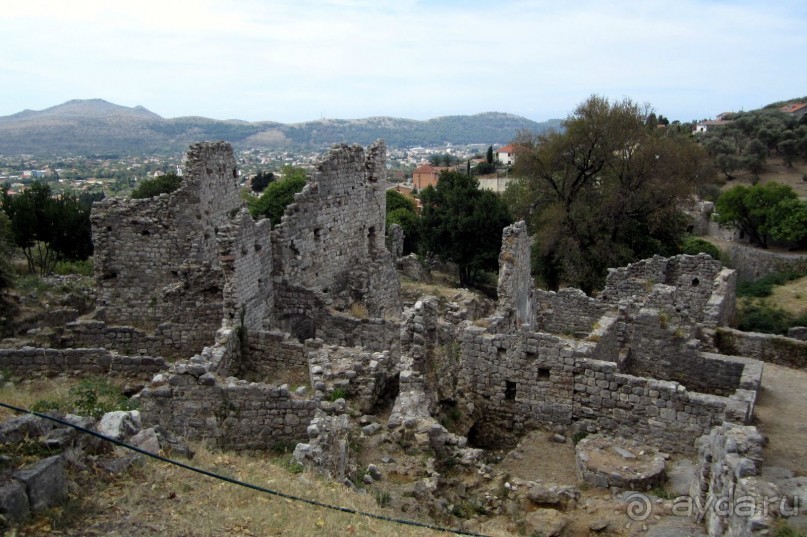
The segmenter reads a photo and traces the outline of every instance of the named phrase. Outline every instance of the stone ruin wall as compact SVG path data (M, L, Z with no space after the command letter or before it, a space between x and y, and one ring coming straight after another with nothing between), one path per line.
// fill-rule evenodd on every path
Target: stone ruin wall
M223 276L223 319L231 326L241 327L246 330L260 330L265 319L270 316L274 309L274 288L272 282L272 248L270 238L271 221L265 219L254 222L247 209L243 207L233 219L231 223L221 227L218 236L219 255Z
M190 440L212 440L222 447L240 450L277 448L305 440L307 427L321 405L319 400L294 395L286 388L268 384L252 383L232 378L222 379L214 375L206 375L203 369L195 370L192 364L177 366L165 385L147 387L141 394L141 412L148 423L155 423Z
M744 423L750 418L762 371L760 362L701 352L700 330L695 322L704 318L704 309L715 323L734 307L725 296L733 293L734 275L708 256L681 256L666 259L657 256L610 272L606 289L596 298L588 297L578 290L566 289L553 294L510 284L501 295L497 313L484 328L465 323L460 330L461 343L459 393L471 401L476 424L473 433L477 442L494 441L504 435L519 436L528 430L549 424L634 438L676 452L694 452L694 439L726 420ZM519 307L519 299L532 296L538 332L500 322ZM502 260L518 259L516 241L503 241Z
M504 228L502 236L502 245L499 257L499 271L497 291L499 303L507 305L507 310L514 313L513 323L516 328L525 324L531 328L534 324L532 297L533 279L530 271L531 267L530 256L531 242L525 221L521 221Z
M538 330L556 334L581 335L590 333L602 316L615 307L588 296L581 290L574 288L564 288L556 292L537 289L533 290L534 296L535 325Z
M769 535L774 523L774 516L781 515L781 508L791 513L798 512L798 504L794 505L782 496L774 485L759 477L763 459L762 455L765 439L755 427L727 423L714 428L709 434L698 440L697 477L691 485L690 496L703 512L695 511L694 515L702 517L709 537L743 537L757 535Z
M637 315L632 317L627 327L630 342L627 360L624 366L624 372L639 376L679 382L690 390L698 392L729 396L739 387L745 364L728 356L705 360L700 350L700 342L689 339L690 334L684 327L671 325L665 316L656 309L644 308Z
M477 433L482 443L502 438L502 434L517 437L532 429L548 425L559 425L631 438L675 452L691 453L695 450L693 440L727 419L744 421L750 414L749 403L744 397L730 398L694 392L676 382L641 377L619 371L617 363L592 359L598 343L573 340L543 333L524 331L509 335L487 333L483 328L470 326L462 332L460 389L473 402L474 412L481 422ZM508 424L504 432L500 424Z
M730 269L723 269L721 263L704 254L694 256L682 255L666 258L657 255L652 258L639 261L624 267L609 270L605 287L598 297L601 301L612 304L627 303L637 303L637 298L648 295L657 283L674 287L676 303L672 305L678 313L688 315L694 322L714 326L724 323L734 313L734 285L736 280Z
M194 144L189 150L182 185L177 191L153 198L137 200L110 198L95 204L91 216L95 251L95 275L102 320L112 325L130 325L151 332L159 325L163 325L163 332L170 332L164 354L187 355L196 352L212 338L222 319L222 294L224 283L218 260L219 252L216 236L219 229L228 224L232 212L241 207L237 182L237 172L231 147L224 142Z
M24 347L20 349L0 349L0 368L15 377L25 378L40 377L53 377L61 375L83 376L87 375L100 376L108 376L131 379L150 380L153 376L167 367L164 358L152 356L114 354L105 348L52 349Z
M717 351L727 355L747 357L796 369L807 370L807 341L799 340L794 338L771 334L744 332L726 327L720 327L715 330L713 337Z
M382 141L368 147L367 153L359 146L339 146L332 149L303 190L287 208L280 225L273 230L274 282L283 289L277 301L277 320L283 329L294 329L295 318L316 314L322 307L312 307L315 298L308 296L311 291L320 298L326 307L344 310L355 304L365 308L369 317L398 316L400 307L398 282L391 257L385 246L385 197L384 182L386 151Z

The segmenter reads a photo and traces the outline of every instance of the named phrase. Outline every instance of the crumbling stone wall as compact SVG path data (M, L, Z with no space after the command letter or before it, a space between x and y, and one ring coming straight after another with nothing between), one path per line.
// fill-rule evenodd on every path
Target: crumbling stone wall
M224 447L234 449L270 449L305 440L307 436L306 429L321 404L318 400L293 395L287 388L232 379L224 380L192 364L177 366L167 383L146 388L141 394L141 411L147 423L157 423L189 440L211 440Z
M287 333L276 331L247 330L245 335L247 344L242 347L239 375L245 376L258 377L270 382L285 381L282 373L290 371L305 371L307 377L309 368L308 351L305 345L290 337Z
M237 183L237 172L231 146L223 142L194 144L189 150L182 185L177 191L153 198L136 200L109 198L94 205L91 219L95 250L95 274L98 291L97 305L102 309L102 320L115 325L130 325L150 332L158 325L171 325L172 341L170 352L188 355L196 352L212 338L222 319L222 294L224 283L219 261L219 247L216 241L217 231L227 224L233 212L241 206Z
M242 208L229 224L222 226L218 233L219 260L221 264L224 282L223 289L223 319L231 326L236 326L248 330L262 329L263 320L271 314L274 308L274 290L271 277L272 269L272 251L270 239L271 222L265 219L255 223L246 208Z
M664 313L651 308L643 308L629 323L629 346L630 351L625 372L638 376L679 382L692 391L729 396L739 387L745 364L728 356L714 355L714 359L705 359L699 349L699 342L690 339L689 327L685 325L673 326Z
M607 303L634 303L638 298L650 293L656 283L676 287L674 308L689 315L694 322L704 322L708 305L711 299L713 308L719 303L733 311L733 304L732 300L720 301L712 298L716 290L728 297L734 295L733 281L728 269L722 274L723 269L720 262L705 254L693 255L682 255L666 258L657 255L649 259L642 260L621 268L609 269L605 287L598 298ZM726 317L727 313L720 311L711 311L710 316L716 318L714 324L720 319Z
M743 282L756 280L770 274L791 270L807 270L807 255L788 252L767 250L743 244L730 244L726 250L727 255L737 275L738 281Z
M744 332L720 326L714 333L714 340L716 348L723 354L753 358L765 362L773 363L793 368L807 370L807 342L779 335Z
M513 322L517 327L526 324L528 328L532 328L534 324L532 304L532 291L534 286L531 274L530 251L531 241L525 221L520 221L504 228L502 235L502 245L499 257L498 302L500 313L513 316Z
M581 290L574 288L564 288L556 292L537 289L533 291L536 329L556 334L575 335L579 337L584 337L591 332L598 320L608 311L614 309L612 305L607 304L588 296Z
M142 356L132 356L113 354L109 350L98 348L52 349L25 347L21 349L0 349L0 369L8 371L11 375L26 378L41 376L50 377L67 374L72 375L86 375L111 376L147 380L168 366L162 357Z
M694 451L693 440L728 418L743 420L749 418L751 401L743 394L730 398L689 391L680 383L635 376L620 372L617 363L591 359L599 342L581 341L535 332L523 331L508 335L487 333L481 327L467 326L461 336L462 389L473 402L479 425L474 432L480 445L511 435L517 436L530 429L549 424L556 424L631 438L671 451L687 453Z
M765 440L755 427L727 423L716 427L707 435L698 440L698 467L697 478L692 484L690 495L694 504L693 515L703 518L709 537L743 537L757 535L768 535L773 525L774 517L780 514L780 507L788 505L774 486L759 477Z
M546 424L570 424L572 419L576 345L574 341L539 332L522 332L508 335L487 333L483 327L466 326L460 337L461 347L462 389L473 401L478 419L474 434L476 443L480 445L494 445L502 433L518 436L531 429Z
M367 153L359 146L342 145L333 148L303 190L287 208L280 225L273 229L274 282L285 288L276 302L278 319L285 319L290 327L294 318L304 316L311 307L307 291L322 296L327 305L338 310L348 309L353 304L365 308L369 317L398 316L400 307L398 282L391 257L384 244L385 230L385 198L384 181L386 150L382 141L368 147ZM297 290L302 291L300 296L294 295Z

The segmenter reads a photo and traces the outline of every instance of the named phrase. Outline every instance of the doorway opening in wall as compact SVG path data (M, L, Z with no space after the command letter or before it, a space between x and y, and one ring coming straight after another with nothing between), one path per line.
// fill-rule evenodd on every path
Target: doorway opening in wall
M370 414L386 419L391 413L394 403L400 392L399 373L386 379L380 391Z

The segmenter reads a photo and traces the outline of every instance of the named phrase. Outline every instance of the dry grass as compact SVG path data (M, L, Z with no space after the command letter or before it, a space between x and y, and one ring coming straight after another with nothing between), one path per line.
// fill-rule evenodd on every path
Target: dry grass
M429 530L407 527L308 505L222 482L163 463L148 462L95 496L95 514L82 521L81 535L95 535L94 530L110 535L214 536L227 535L261 536L276 535L293 536L328 535L423 536L440 534ZM380 509L371 494L359 494L311 473L295 474L282 465L282 459L264 454L224 453L210 450L202 446L195 446L197 453L192 464L221 474L274 490L364 511L393 515L391 510Z
M806 276L781 286L775 286L770 296L763 299L762 300L772 306L775 306L795 315L807 314L807 276Z
M38 401L45 400L67 400L70 396L70 389L78 384L80 380L63 377L58 377L51 379L45 379L27 380L14 384L5 385L0 388L0 401L11 405L29 409ZM18 415L18 414L4 408L0 408L0 423Z
M369 317L369 313L368 309L365 304L359 302L355 302L350 305L350 313L355 317L361 319L366 319Z
M103 472L73 470L72 478L79 486L72 491L69 505L50 510L27 523L14 535L121 536L153 535L183 537L212 536L253 536L368 535L384 537L436 536L445 534L423 528L400 525L305 504L227 483L162 462L149 459L118 476L112 477ZM300 471L300 467L291 464L290 454L223 452L199 443L192 445L197 454L189 464L215 473L288 494L368 512L394 517L410 518L389 508L379 507L373 494L354 491L314 473ZM0 401L27 408L42 399L64 399L78 380L56 378L21 382L0 388ZM395 493L395 484L384 480L373 486L373 490ZM7 419L15 414L2 410L0 417ZM508 533L492 533L500 537Z
M770 182L775 182L788 185L795 191L800 198L807 199L807 181L802 181L802 176L807 173L807 163L800 159L796 159L792 168L787 168L780 157L770 157L764 166L763 170L759 175L761 185ZM736 173L736 178L728 182L721 188L725 190L729 189L739 184L752 185L753 175L746 170L741 170Z

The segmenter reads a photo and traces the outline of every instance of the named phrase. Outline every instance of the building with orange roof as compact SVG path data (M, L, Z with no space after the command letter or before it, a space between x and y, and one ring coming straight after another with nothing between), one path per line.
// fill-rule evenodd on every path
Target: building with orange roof
M791 103L781 107L779 110L783 112L791 115L795 117L800 117L807 114L807 103L797 102L799 103Z

